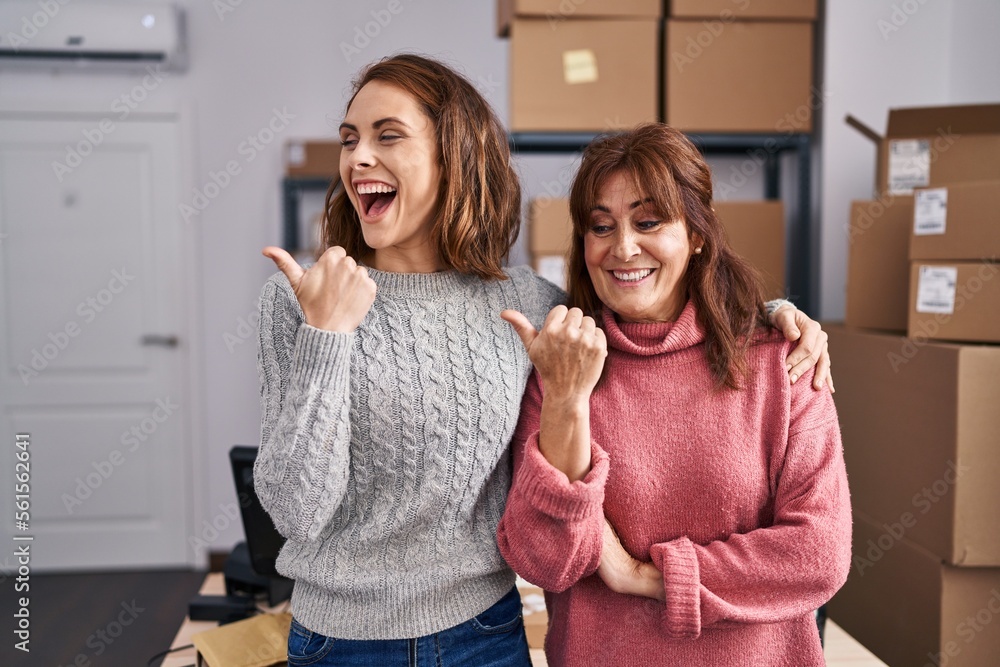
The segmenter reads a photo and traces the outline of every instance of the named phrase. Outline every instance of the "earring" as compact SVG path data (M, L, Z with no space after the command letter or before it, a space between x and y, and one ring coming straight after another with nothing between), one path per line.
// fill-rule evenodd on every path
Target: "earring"
M702 251L702 247L697 247L694 252L699 255Z

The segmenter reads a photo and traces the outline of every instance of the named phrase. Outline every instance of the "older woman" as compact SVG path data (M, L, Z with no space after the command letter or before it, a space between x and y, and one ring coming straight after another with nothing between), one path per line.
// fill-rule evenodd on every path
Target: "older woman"
M837 418L830 391L813 391L807 382L790 383L785 364L789 343L768 328L760 281L752 268L732 252L713 209L710 171L696 149L682 134L664 125L651 124L594 142L585 153L570 196L575 236L570 264L570 308L557 306L538 332L518 312L506 311L536 368L525 395L514 443L514 480L498 531L500 551L517 573L546 589L550 620L546 649L551 665L824 665L813 612L844 583L850 563L850 507Z

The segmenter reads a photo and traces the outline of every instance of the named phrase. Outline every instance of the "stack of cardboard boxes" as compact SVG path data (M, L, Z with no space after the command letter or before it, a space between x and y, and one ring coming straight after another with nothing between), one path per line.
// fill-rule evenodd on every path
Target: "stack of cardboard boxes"
M777 133L810 132L816 99L812 86L814 22L817 16L817 0L497 0L498 35L511 38L510 129L514 132L605 132L659 119L687 132L724 133ZM785 296L785 233L782 208L779 202L729 202L716 205L734 247L764 274L769 298ZM571 233L567 202L548 198L534 201L529 212L529 251L536 271L565 287L565 257Z
M892 110L886 137L880 141L877 200L854 203L852 210L846 327L829 326L831 353L837 367L837 405L841 423L855 519L854 562L848 582L828 606L831 617L888 664L974 666L996 665L1000 650L1000 409L1000 345L1000 310L1000 104L969 107Z
M732 133L745 132L783 133L812 131L812 110L817 102L812 85L814 23L818 12L815 0L603 0L498 0L498 35L511 38L510 129L515 132L602 132L660 119L684 131Z

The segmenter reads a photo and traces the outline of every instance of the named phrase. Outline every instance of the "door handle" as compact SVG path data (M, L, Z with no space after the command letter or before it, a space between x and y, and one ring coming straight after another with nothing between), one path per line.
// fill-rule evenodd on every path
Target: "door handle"
M179 344L179 338L175 335L150 334L142 335L141 344L144 346L159 346L171 348L176 348Z

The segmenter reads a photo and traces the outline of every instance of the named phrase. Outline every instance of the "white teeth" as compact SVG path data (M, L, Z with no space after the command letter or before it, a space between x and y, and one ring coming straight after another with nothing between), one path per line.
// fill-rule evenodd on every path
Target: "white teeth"
M356 185L356 190L358 194L371 194L396 192L396 188L383 183L364 183Z
M615 278L621 281L628 282L635 282L640 280L652 273L652 269L643 269L639 270L635 270L626 272L622 271L612 271Z

